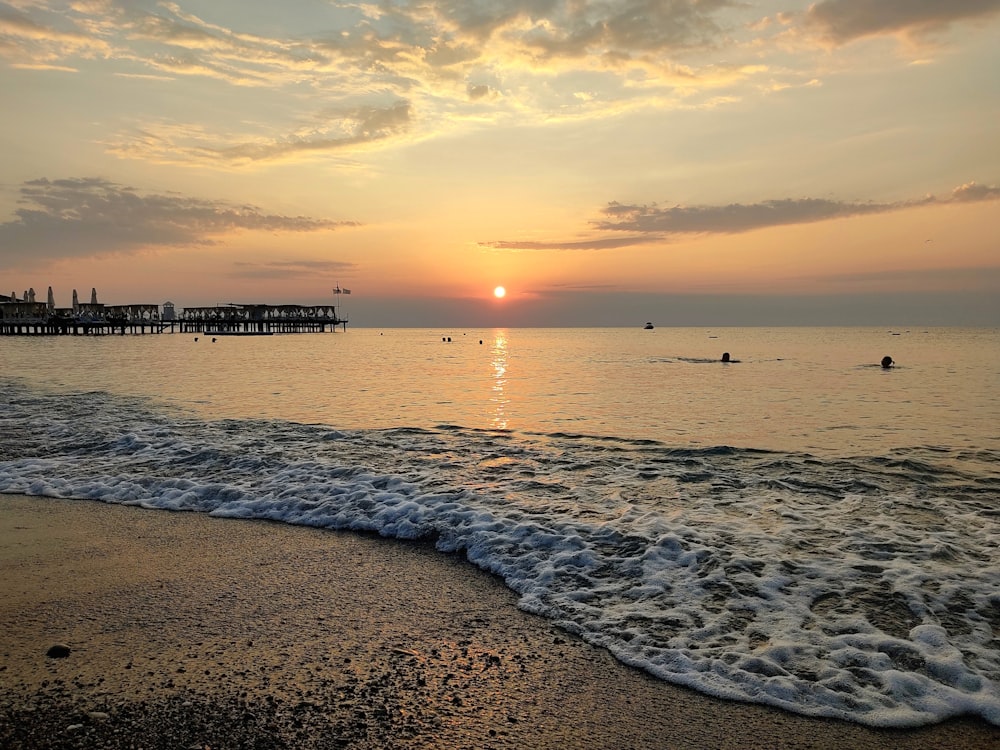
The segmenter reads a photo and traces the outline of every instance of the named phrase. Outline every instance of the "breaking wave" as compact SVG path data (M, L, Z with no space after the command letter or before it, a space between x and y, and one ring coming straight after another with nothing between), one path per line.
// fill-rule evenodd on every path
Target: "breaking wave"
M404 539L431 539L442 551L462 551L475 564L500 576L520 597L520 605L660 678L724 698L768 704L807 715L839 718L874 726L915 726L971 714L1000 726L1000 478L998 453L925 446L873 457L822 458L807 454L727 447L682 448L655 441L565 433L521 433L448 426L339 431L335 426L255 419L209 421L133 398L96 393L49 394L8 379L0 412L0 491L203 512L219 517L264 519L331 529L361 530Z

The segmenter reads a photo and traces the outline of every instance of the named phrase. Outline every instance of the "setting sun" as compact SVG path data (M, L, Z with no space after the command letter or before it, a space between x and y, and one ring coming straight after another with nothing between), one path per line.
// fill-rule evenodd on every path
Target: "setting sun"
M503 286L497 286L494 290L494 296L499 299L505 297L506 291Z

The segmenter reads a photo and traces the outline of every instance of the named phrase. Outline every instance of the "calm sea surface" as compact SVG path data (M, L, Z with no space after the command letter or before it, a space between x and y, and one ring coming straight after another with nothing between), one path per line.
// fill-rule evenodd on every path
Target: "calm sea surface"
M176 334L96 337L9 337L0 339L0 491L110 501L434 539L442 550L463 550L474 563L499 574L520 596L522 605L666 680L716 695L881 726L912 726L970 713L1000 726L1000 334L996 329L639 329L371 330L262 337L212 337ZM898 364L889 371L877 364L887 354ZM739 362L718 362L724 351Z

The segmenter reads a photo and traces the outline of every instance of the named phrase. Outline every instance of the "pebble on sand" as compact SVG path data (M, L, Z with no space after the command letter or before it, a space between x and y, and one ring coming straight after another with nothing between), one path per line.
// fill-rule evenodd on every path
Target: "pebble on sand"
M47 657L52 658L65 658L69 656L71 652L70 647L64 644L54 644L46 652Z

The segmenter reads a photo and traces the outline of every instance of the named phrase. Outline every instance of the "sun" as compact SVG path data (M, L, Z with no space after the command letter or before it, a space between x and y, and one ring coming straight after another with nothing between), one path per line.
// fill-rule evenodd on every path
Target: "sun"
M495 297L498 299L505 297L506 293L506 289L502 286L497 286L493 292Z

